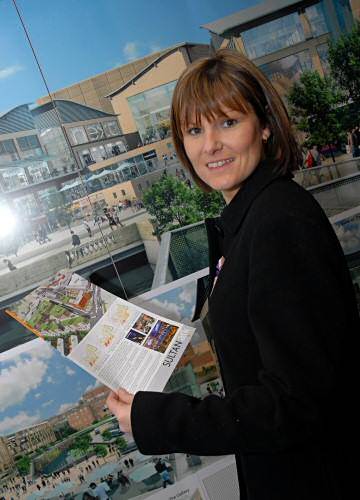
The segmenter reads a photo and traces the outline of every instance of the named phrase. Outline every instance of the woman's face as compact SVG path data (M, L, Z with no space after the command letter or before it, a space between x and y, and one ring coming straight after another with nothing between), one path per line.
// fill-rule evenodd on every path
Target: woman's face
M262 141L268 139L270 135L269 127L261 128L258 118L254 113L246 114L229 109L224 109L222 116L217 116L214 120L208 121L202 116L200 125L196 126L195 122L190 124L183 132L183 140L186 153L196 173L201 180L215 190L221 191L226 203L230 202L240 188L245 179L252 174L262 157L263 151Z

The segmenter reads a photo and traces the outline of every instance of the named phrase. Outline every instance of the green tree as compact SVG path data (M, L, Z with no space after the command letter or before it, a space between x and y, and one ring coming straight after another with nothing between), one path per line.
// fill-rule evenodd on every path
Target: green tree
M354 104L354 121L353 125L357 125L358 115L360 108L360 22L357 22L351 32L342 34L338 39L330 42L329 49L329 61L332 75L338 84L345 93L347 98L352 100Z
M117 447L120 451L121 452L125 451L127 447L127 442L125 438L121 436L116 438L115 443Z
M26 455L24 456L23 456L18 460L16 462L16 466L19 472L19 474L24 476L25 475L29 474L30 470L31 459Z
M94 450L97 456L99 457L103 457L107 456L108 452L107 447L105 445L101 445L99 444L95 446Z
M91 442L92 440L90 434L83 434L85 435L77 436L75 439L73 445L72 443L71 449L77 450L84 454L88 451L91 446Z
M203 220L205 216L212 216L219 213L223 205L220 193L203 193L198 187L191 189L185 183L176 177L163 175L160 180L144 193L143 201L146 208L150 215L154 217L153 221L155 224L155 233L158 237L164 232L180 226L184 226L190 224Z
M156 227L155 234L159 235L164 232L179 226L182 226L196 222L197 218L192 192L183 182L173 176L163 175L159 181L153 184L153 186L145 192L143 200L147 210L155 219Z
M322 77L315 71L305 71L301 76L300 81L294 83L287 97L289 104L290 115L299 130L305 132L307 136L303 144L304 146L308 147L312 144L316 144L320 146L329 145L342 138L344 134L340 117L340 107L344 100L344 94L337 86L332 78L326 76ZM331 153L334 162L335 161L332 151Z
M112 436L110 431L107 429L102 432L102 436L104 440L111 440Z
M197 209L201 213L201 218L200 220L206 217L215 217L219 215L225 206L225 202L221 192L215 191L209 193L205 192L198 187L195 187L193 191L194 195L194 199Z

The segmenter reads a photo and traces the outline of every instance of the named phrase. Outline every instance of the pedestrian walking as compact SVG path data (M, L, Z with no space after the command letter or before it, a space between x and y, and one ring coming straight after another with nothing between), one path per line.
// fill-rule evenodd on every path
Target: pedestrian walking
M83 223L84 226L88 234L89 238L93 237L92 236L92 232L90 226L88 222L84 220Z
M15 265L12 263L10 259L5 258L4 260L3 258L3 262L7 265L9 270L11 271L15 271L17 269Z

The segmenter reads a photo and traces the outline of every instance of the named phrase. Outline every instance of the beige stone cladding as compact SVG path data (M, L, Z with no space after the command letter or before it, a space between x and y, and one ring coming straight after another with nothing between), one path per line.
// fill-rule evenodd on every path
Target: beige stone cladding
M112 113L113 111L110 100L105 98L104 96L114 91L134 76L141 70L150 64L162 53L165 51L155 52L144 57L107 71L53 92L51 96L55 99L65 99L70 100L93 107ZM49 96L43 96L37 100L37 104L43 104L50 101Z
M55 441L56 441L56 436L50 424L47 421L19 431L8 437L8 446L14 456L34 451Z
M360 21L360 0L350 0L350 4L351 8L354 18L358 21Z
M8 449L7 441L4 437L0 437L0 473L2 473L6 471L14 465L14 462L12 454L9 448Z

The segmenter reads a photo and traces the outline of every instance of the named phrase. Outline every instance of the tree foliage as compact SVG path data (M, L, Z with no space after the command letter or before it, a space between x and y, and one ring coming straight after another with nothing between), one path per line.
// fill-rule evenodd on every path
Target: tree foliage
M90 434L84 434L76 437L72 446L71 447L72 449L77 450L84 454L88 451L91 446L91 445L92 440Z
M94 450L97 456L100 457L105 457L108 453L107 447L105 445L101 445L99 444L95 446Z
M357 22L351 32L342 34L337 40L330 41L329 50L329 61L332 75L346 94L347 98L351 98L356 105L357 111L360 109L360 22Z
M125 438L123 437L117 437L115 443L120 451L122 452L122 451L126 450L127 446L127 442Z
M23 476L29 474L30 470L31 458L30 460L29 456L25 455L26 456L22 456L19 460L16 461L16 466L19 472L19 474Z
M145 192L143 200L145 206L149 214L153 216L156 228L155 233L159 236L164 232L182 226L194 223L202 220L206 217L218 215L224 205L224 201L219 193L204 193L197 187L192 188L176 177L165 175Z
M289 104L290 114L298 129L305 132L307 135L304 145L308 147L313 143L320 146L327 145L335 142L343 136L343 129L340 117L340 106L344 103L345 97L343 92L338 88L333 79L327 76L323 77L319 75L316 71L305 71L301 76L299 81L294 83L287 97Z
M112 436L110 431L107 429L103 431L102 434L103 439L109 441L107 440L111 440Z

